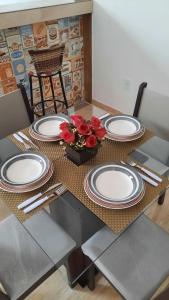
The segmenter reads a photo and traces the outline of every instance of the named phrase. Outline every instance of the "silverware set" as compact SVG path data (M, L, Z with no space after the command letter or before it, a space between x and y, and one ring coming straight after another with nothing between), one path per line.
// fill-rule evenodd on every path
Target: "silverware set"
M151 171L150 171L147 169L143 167L142 167L135 162L131 160L128 160L128 162L121 161L121 163L127 165L127 164L133 167L134 168L136 168L142 171L137 173L139 173L140 177L141 176L143 180L147 182L153 186L156 187L162 182L162 178L157 175Z
M162 182L162 178L157 175L151 171L137 164L136 162L129 159L128 162L129 166L130 164L131 166L136 168L140 170L153 179L154 179L158 182Z
M58 184L55 184L50 187L43 192L41 192L31 197L19 204L17 208L20 210L23 209L23 212L26 214L30 212L36 208L43 204L48 200L56 196L56 198L57 198L66 192L67 188L61 183L56 183Z
M24 145L26 151L27 150L39 150L39 147L35 144L33 143L31 139L30 139L23 133L19 131L18 133L14 133L13 136L16 140Z

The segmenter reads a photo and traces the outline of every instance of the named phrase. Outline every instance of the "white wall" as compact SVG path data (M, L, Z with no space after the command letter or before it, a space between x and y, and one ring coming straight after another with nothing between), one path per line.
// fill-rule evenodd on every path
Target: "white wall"
M143 81L147 81L150 88L158 92L169 95L169 0L94 0L93 29L93 98L108 105L112 106L126 113L132 113L137 93L138 85Z

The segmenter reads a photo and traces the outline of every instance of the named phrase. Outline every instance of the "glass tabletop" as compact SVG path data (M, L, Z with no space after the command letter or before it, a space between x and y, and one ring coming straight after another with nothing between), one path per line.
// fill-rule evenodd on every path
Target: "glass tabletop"
M19 222L14 214L9 211L9 210L3 202L0 203L0 227L2 222L10 217L11 217L16 226L17 231L11 232L12 239L15 235L17 236L21 228L24 230L24 243L27 247L28 240L37 245L33 246L39 249L38 259L35 263L35 271L41 274L46 265L47 270L48 269L64 267L67 273L68 283L73 287L78 281L83 287L86 283L87 285L90 268L95 261L114 243L121 233L116 234L110 229L89 209L78 200L73 194L67 191L58 198L53 200L51 203L45 206L38 212L26 219L23 223ZM100 117L106 113L105 111L92 105L89 105L85 103L81 103L68 111L70 115L76 112L80 113L84 118L89 118L93 115ZM7 139L0 140L0 159L1 163L10 156L22 151L13 143ZM93 254L92 261L85 256L86 250L86 242L89 242L89 248L91 239L94 239L95 246L95 250ZM15 253L17 256L18 260L22 262L22 252L20 252L20 248L15 247ZM30 254L33 262L37 256L33 253L28 251L24 254L30 259ZM7 260L8 254L7 252L4 260ZM40 263L42 257L43 264ZM31 273L27 272L29 276Z
M2 288L2 292L7 294L10 298L17 299L30 293L32 287L37 285L37 281L38 282L44 279L47 275L55 271L55 266L53 262L32 236L31 234L9 209L4 202L0 200L0 262L1 266L0 271L0 291Z

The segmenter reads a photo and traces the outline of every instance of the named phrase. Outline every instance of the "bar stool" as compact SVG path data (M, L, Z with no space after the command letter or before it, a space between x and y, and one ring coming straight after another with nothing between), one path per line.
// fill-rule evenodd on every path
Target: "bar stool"
M62 73L61 71L64 51L65 49L65 45L61 45L57 46L53 46L47 49L37 50L28 50L35 68L36 73L32 72L33 71L29 72L30 93L31 95L31 105L35 115L40 116L42 116L37 113L37 109L40 105L42 110L42 115L45 115L46 111L45 110L46 102L53 101L55 113L59 112L57 106L56 102L61 103L63 109L64 105L67 110L68 106L68 105L63 82ZM63 101L58 99L59 98L55 97L55 93L52 78L58 74L60 82L63 96ZM40 102L34 104L33 97L33 84L32 79L33 77L37 78L39 82L40 94L40 98L41 98ZM46 99L45 98L43 90L43 82L45 78L48 78L50 83L52 98Z

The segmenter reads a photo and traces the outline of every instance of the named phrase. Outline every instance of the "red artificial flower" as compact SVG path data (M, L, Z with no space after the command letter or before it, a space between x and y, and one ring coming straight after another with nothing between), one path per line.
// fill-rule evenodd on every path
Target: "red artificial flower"
M87 148L94 148L96 146L97 142L96 136L95 135L91 135L86 138L86 143L85 143Z
M89 124L84 123L82 124L81 125L77 127L78 131L81 135L87 135L91 133L90 129L88 125Z
M75 135L67 129L65 129L61 132L60 136L66 143L70 144L74 142L75 140Z
M106 132L106 129L104 128L100 128L96 130L95 133L97 138L101 139L105 136Z
M72 121L74 126L78 127L79 126L84 123L84 120L82 116L77 114L76 115L72 115L71 118Z
M63 130L67 128L68 128L69 123L67 122L62 122L59 127L60 127L61 130Z
M95 130L99 128L101 124L101 120L98 118L94 116L92 116L91 120L91 124L93 128L94 130L95 128Z

